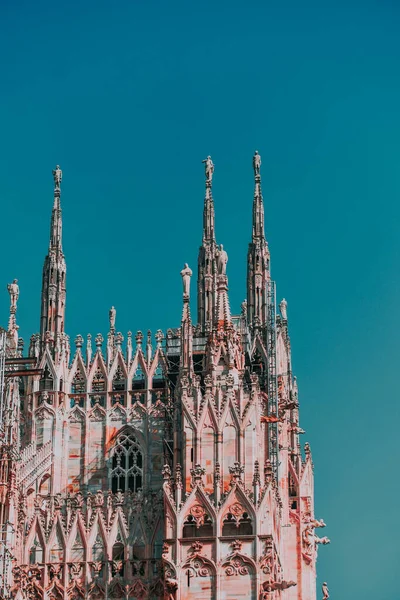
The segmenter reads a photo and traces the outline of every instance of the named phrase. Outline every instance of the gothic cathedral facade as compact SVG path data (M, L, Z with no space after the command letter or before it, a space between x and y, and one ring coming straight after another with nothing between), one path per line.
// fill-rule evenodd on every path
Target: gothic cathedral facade
M26 359L16 320L19 290L16 279L9 287L11 306L5 341L5 380L2 400L0 510L3 545L9 553L9 562L2 556L4 598L51 600L155 599L176 600L316 600L316 562L318 545L330 542L315 531L326 524L314 516L313 463L309 444L300 443L298 390L292 367L286 300L276 305L274 283L270 276L270 254L265 235L259 153L253 157L254 189L252 232L247 261L247 298L238 314L231 314L228 292L227 253L216 241L212 183L214 167L210 157L205 160L206 180L202 244L199 250L197 288L197 324L191 320L191 270L186 264L182 271L183 307L180 327L125 336L116 329L116 309L110 308L108 336L77 336L72 350L66 330L66 263L62 248L61 169L54 170L54 193L49 250L44 262L41 301L40 333L32 335Z

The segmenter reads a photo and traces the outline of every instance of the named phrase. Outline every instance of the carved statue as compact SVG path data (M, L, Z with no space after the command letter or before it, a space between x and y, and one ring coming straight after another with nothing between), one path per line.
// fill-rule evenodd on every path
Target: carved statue
M253 158L253 164L254 174L256 175L260 175L261 159L261 158L257 150L256 150L254 155Z
M18 280L14 279L12 283L7 285L8 293L9 291L11 306L12 308L16 308L18 299L19 297L19 291Z
M55 185L56 188L59 188L62 180L62 170L61 170L59 165L57 165L55 170L52 171Z
M109 311L109 315L110 329L115 329L116 310L114 306L113 305Z
M201 162L205 164L205 169L206 181L210 183L212 182L212 178L214 170L214 165L212 160L210 156L207 156L207 158Z
M322 585L323 599L321 600L328 600L330 596L329 595L329 590L326 582L325 581Z
M222 243L216 253L217 266L218 274L221 275L226 275L226 267L228 260L228 256L225 250L224 251L223 246Z
M187 263L185 263L184 268L181 272L182 279L183 283L183 294L184 298L189 298L190 296L190 284L192 275L192 271L189 267Z
M280 310L281 314L283 320L287 320L287 302L284 297L279 305Z

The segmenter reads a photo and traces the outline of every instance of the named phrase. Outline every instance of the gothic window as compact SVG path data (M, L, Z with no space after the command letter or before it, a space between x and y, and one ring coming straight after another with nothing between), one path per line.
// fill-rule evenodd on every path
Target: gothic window
M48 366L46 365L45 370L44 368L43 376L40 380L39 385L39 389L42 390L53 390L53 377Z
M124 374L120 365L119 364L114 375L112 383L112 390L115 391L124 391L126 387L126 383Z
M196 517L192 515L188 515L184 522L183 531L183 537L188 538L197 537L195 538L208 537L213 536L213 526L210 517L205 513L200 520L195 518Z
M75 541L72 547L70 555L70 560L73 562L83 562L84 560L84 548L82 539L79 531L78 529L76 536Z
M101 537L100 534L98 534L93 545L92 550L92 558L94 562L102 561L104 558L104 545Z
M145 384L145 376L142 367L138 365L132 381L132 390L136 390L145 389L146 385Z
M82 374L80 369L78 367L73 378L71 386L71 392L72 394L79 393L84 393L86 390L86 384L85 379Z
M235 515L228 513L225 517L223 523L222 532L222 536L244 536L253 534L253 529L251 520L245 511L239 519L235 513Z
M97 368L92 381L92 392L101 392L106 390L106 384L105 380L104 375L100 368Z
M64 558L64 550L61 536L59 532L57 532L56 537L50 550L49 562L54 563L56 563L63 562Z
M43 549L39 541L37 536L35 536L35 538L30 550L29 559L29 563L32 564L43 563Z
M135 437L132 433L121 433L118 437L115 445L112 451L111 474L112 491L115 493L119 490L123 492L130 490L136 492L142 488L143 476L143 456L139 445Z

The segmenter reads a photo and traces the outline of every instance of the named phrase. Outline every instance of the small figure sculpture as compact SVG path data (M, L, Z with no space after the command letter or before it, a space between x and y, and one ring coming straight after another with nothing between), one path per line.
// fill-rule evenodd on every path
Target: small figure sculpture
M110 329L115 329L116 310L114 306L112 306L109 312L109 315Z
M214 170L214 165L212 160L210 156L207 156L207 158L201 162L205 164L205 169L206 181L210 183L212 182L212 178Z
M326 582L325 581L322 585L323 599L321 600L328 600L330 596L329 595L329 590Z
M183 283L183 294L184 298L188 299L190 296L190 283L192 274L192 270L189 267L187 263L185 263L184 268L181 272L182 279Z
M287 320L287 302L284 297L279 305L280 310L281 314L283 320Z
M12 283L7 285L7 288L10 296L11 306L11 307L16 309L17 303L19 296L19 291L18 280L14 279Z
M246 317L247 315L247 299L246 299L242 302L241 307L241 312L242 316Z
M260 175L261 159L261 158L257 150L256 150L254 155L253 158L253 167L255 176Z
M223 246L222 243L216 253L217 266L218 274L221 275L226 275L226 267L228 260L228 256L225 250L224 251Z
M52 171L55 185L56 188L59 188L62 180L62 170L61 170L59 165L57 165L55 170Z

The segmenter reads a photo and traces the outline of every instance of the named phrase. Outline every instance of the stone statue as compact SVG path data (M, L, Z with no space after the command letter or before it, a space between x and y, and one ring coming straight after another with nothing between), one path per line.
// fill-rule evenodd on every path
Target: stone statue
M184 268L181 272L182 279L183 283L183 296L188 299L190 296L190 283L192 275L192 271L189 267L187 263L185 263Z
M210 156L207 156L207 158L201 162L205 164L205 167L206 181L210 183L212 182L212 178L214 170L214 165L212 160Z
M228 256L226 252L223 248L223 247L222 243L216 253L217 265L218 274L221 275L226 275L226 267L228 260Z
M281 314L283 320L287 320L287 302L285 298L283 298L279 305L280 310Z
M114 306L113 305L109 311L109 315L110 329L115 329L116 310Z
M257 150L256 150L254 155L253 158L253 167L255 176L260 175L261 159L261 158Z
M330 596L329 595L329 590L326 582L325 581L322 585L323 599L321 600L328 600Z
M16 309L17 303L19 296L19 291L18 280L14 279L12 283L7 286L8 291L10 296L11 306L11 307Z
M53 170L53 176L56 189L57 188L59 188L62 180L62 170L61 170L59 165L57 165L55 170Z

